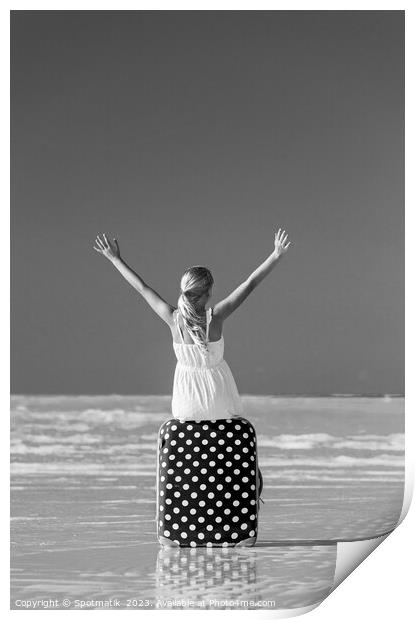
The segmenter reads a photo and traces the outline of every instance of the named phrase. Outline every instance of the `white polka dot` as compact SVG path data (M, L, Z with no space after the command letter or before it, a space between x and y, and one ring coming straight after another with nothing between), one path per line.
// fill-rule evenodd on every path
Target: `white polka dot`
M200 500L202 501L199 501L199 505L203 507L207 504L206 503L204 500Z
M222 454L218 454L217 458L222 459L224 458L224 455Z
M192 493L191 494L192 499L193 498L197 498L197 494L198 493L194 492Z
M232 481L232 478L229 476L228 475L225 479L225 481L229 483L230 482Z
M180 526L176 523L172 523L174 524L172 525L173 529L178 529L179 527Z
M191 547L196 547L196 543L195 541L191 541L190 544Z
M247 524L248 523L243 523L240 525L241 529L245 530L243 529L246 529L248 527Z
M179 491L176 491L174 494L175 497L180 497L180 495L181 495Z
M192 444L192 440L191 439L187 439L186 442L187 445L191 445Z
M234 531L231 535L231 538L234 539L238 537L238 534L235 532Z
M201 516L198 518L198 520L201 524L202 523L205 521L205 518Z
M217 470L218 475L219 473L220 475L224 473L224 470L220 468Z
M165 518L166 520L170 520L171 519L171 515L169 514L165 514Z
M209 531L213 530L213 526L209 524L209 525L206 526L206 529Z
M192 515L196 514L196 509L192 508L191 510L190 508L190 514L194 514Z
M186 522L188 519L184 514L181 518L181 521Z
M215 497L213 496L215 496L213 492L209 492L211 493L208 493L208 498L211 499Z
M236 453L234 456L234 459L238 460L242 457L240 455Z
M199 476L193 476L192 479L193 482L197 482L199 478L197 477Z
M230 508L229 510L228 508L224 510L224 514L228 515L229 513L230 515Z
M178 507L174 507L173 510L173 512L177 514L178 512L179 514L180 510Z
M223 430L225 428L224 425L221 424L221 426L220 424L218 428L221 430Z
M200 486L200 490L205 490L206 488L206 484L201 484Z
M182 432L180 432L179 435L180 438L182 438L186 435Z
M216 522L219 523L223 520L222 519L220 516L217 516L215 519Z
M235 484L234 486L233 484L233 489L235 490L239 490L240 488L241 487L237 484Z
M189 488L189 483L188 485L187 483L183 485L183 488L184 490L188 490Z
M169 474L173 474L174 472L174 470L170 468L171 469L167 470L168 475Z
M163 496L164 495L164 491L161 490L160 492L160 496Z
M168 504L171 504L172 502L173 501L169 498L166 498L165 502Z
M207 469L206 468L202 468L201 470L201 474L205 474L207 473Z
M194 530L196 529L196 525L192 524L190 524L189 527L189 529L193 531Z
M222 507L223 502L220 500L216 502L216 505L220 507L221 505Z
M255 514L251 514L253 515L250 515L250 519L252 520L256 519L256 515Z
M234 500L233 503L234 506L238 506L240 504L239 500Z
M227 437L233 437L233 433L232 432L228 432L226 433Z
M220 484L216 486L217 490L221 490L223 489L223 485L221 484Z
M170 531L166 530L164 530L164 535L167 537L171 536L170 535Z
M232 519L232 521L236 522L239 521L239 517L235 515Z
M199 540L200 539L203 539L204 537L204 535L201 531L198 535Z
M208 509L207 512L210 516L211 515L214 513L213 509Z
M226 442L222 439L221 439L217 442L221 445L222 445Z
M212 437L216 437L217 433L216 435L216 432L211 432L210 435Z
M213 482L215 481L215 477L213 476L209 476L208 480L210 481L208 482Z
M225 524L223 527L224 530L227 531L231 528L230 527L228 524Z
M194 446L194 450L195 452L199 452L200 451L200 447L198 446Z
M187 506L189 502L186 500L182 500L182 504L183 506Z
M181 537L183 538L187 538L187 533L185 532L181 532Z
M191 473L191 470L188 468L187 467L184 471L185 474L187 474Z
M251 537L255 535L255 530L251 530L249 533L250 538Z
M248 508L245 507L241 509L241 512L244 513L248 512Z
M199 462L198 461L194 461L193 464L194 467L198 467L199 466Z
M177 428L177 426L175 425L171 427L171 430L176 430Z
M225 492L225 498L229 499L231 497L231 493L227 492L226 494Z
M215 467L216 464L215 461L210 461L209 464L210 467Z
M217 540L221 538L221 534L220 533L216 533L215 536L215 537Z
M212 446L208 449L212 452L215 452L216 451L216 447L215 446Z

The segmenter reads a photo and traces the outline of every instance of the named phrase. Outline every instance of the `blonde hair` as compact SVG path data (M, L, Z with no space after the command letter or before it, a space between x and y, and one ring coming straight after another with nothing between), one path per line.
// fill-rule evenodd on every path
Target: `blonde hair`
M205 316L198 314L197 310L198 302L209 290L214 282L211 272L207 267L198 265L187 268L181 278L180 284L181 294L178 299L178 308L186 328L192 334L196 344L200 346L205 355L208 350L206 339L206 327Z

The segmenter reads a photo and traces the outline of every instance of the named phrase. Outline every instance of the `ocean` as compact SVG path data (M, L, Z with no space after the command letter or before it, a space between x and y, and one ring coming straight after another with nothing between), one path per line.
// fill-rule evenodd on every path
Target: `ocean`
M399 518L404 494L404 396L395 395L373 396L335 395L326 397L241 395L246 417L253 424L257 435L258 459L264 482L256 546L249 548L191 548L169 549L160 546L156 537L156 450L158 429L170 416L171 396L149 395L122 396L11 395L11 609L26 607L54 608L49 599L69 600L68 608L94 609L93 599L119 608L286 609L310 605L325 598L332 587L336 560L336 541L372 538L393 530Z

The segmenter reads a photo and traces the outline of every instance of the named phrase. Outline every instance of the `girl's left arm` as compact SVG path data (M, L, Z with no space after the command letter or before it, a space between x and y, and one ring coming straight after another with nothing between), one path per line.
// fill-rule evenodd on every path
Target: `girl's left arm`
M99 248L94 247L94 249L101 253L110 261L133 288L139 292L158 316L170 326L173 320L173 313L175 308L163 299L157 292L144 282L144 280L134 271L127 264L121 257L118 243L115 238L112 245L104 233L102 241L98 235L95 241Z

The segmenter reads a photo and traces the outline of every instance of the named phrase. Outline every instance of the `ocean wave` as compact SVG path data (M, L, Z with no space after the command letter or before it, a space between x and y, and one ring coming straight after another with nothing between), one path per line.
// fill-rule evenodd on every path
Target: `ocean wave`
M343 449L365 450L374 451L380 450L399 451L403 451L405 446L405 435L402 433L394 433L387 435L348 435L345 437L334 436L326 433L311 433L309 434L285 434L269 437L265 435L257 435L258 446L277 448L283 450L312 450L316 448Z

